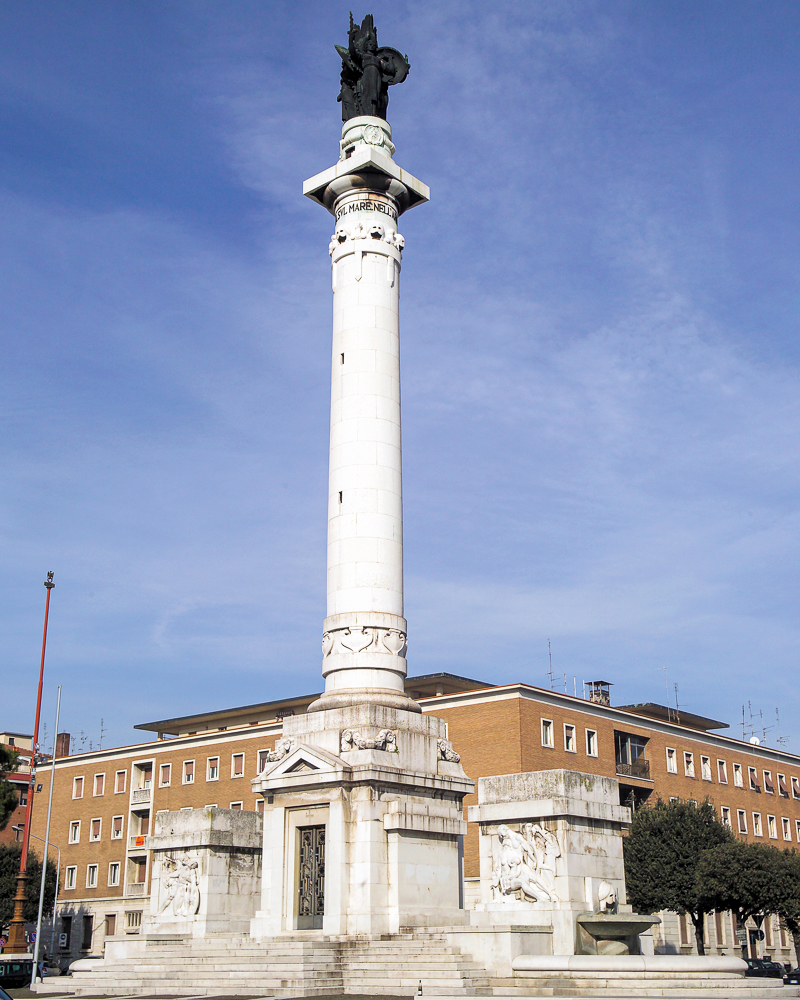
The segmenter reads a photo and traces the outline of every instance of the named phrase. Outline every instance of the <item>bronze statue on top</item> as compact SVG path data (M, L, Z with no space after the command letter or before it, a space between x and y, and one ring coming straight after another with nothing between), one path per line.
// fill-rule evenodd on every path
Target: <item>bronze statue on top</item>
M351 12L347 48L337 45L336 49L342 59L341 90L338 100L342 103L342 122L358 116L374 116L385 120L388 104L388 86L404 82L410 68L409 60L397 50L389 47L378 47L376 30L373 23L373 15L366 15L360 26L354 23Z

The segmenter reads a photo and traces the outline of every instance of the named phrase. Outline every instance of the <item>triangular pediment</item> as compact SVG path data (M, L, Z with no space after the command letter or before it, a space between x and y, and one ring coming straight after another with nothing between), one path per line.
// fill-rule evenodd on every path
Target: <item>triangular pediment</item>
M298 744L278 761L268 764L259 777L271 781L284 776L288 777L312 774L318 776L337 773L349 772L352 768L338 756L320 748L302 743Z

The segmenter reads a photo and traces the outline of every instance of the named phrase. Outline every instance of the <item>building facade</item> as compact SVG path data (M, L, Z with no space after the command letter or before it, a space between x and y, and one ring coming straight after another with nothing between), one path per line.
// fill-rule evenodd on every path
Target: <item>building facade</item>
M448 736L470 778L562 768L618 779L621 804L637 808L650 799L711 800L723 821L742 839L800 849L800 757L725 735L725 723L652 705L612 707L605 681L591 685L588 699L521 684L494 686L446 674L407 679L406 690L428 712L447 722ZM144 724L136 728L156 734L152 742L56 758L51 841L61 849L62 871L57 918L57 959L63 963L81 955L101 953L105 936L138 932L149 905L151 855L146 840L157 812L208 807L261 811L264 802L250 787L283 730L283 717L304 712L317 694L302 697ZM744 930L750 953L794 962L790 939L773 919L766 918L762 943L755 927ZM674 914L664 914L655 942L661 950L690 953L695 949L692 925ZM711 953L738 953L741 943L730 914L714 914L705 936ZM469 824L464 844L464 900L467 907L477 902L479 867L476 824ZM43 836L52 766L40 766L33 834ZM475 793L465 799L465 809L478 800Z

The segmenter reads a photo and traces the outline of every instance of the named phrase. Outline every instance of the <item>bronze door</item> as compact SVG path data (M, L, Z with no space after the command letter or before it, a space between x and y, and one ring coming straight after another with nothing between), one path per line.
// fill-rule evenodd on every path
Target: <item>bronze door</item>
M298 827L299 841L298 903L298 929L321 929L324 909L325 839L325 825Z

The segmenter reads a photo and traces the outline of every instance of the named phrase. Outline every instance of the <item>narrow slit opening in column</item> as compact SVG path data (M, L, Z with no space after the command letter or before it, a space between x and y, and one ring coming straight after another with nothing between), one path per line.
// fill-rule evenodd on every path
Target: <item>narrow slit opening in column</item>
M340 356L340 362L343 366L345 362L345 357L344 353L341 353Z
M338 497L338 501L340 505L343 501L343 492L339 490Z

